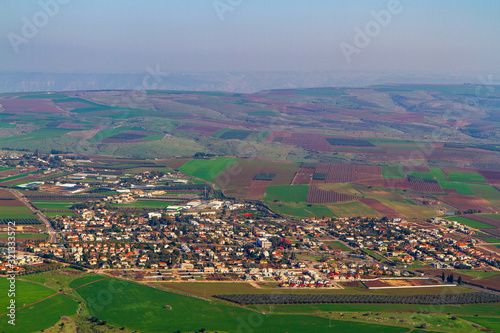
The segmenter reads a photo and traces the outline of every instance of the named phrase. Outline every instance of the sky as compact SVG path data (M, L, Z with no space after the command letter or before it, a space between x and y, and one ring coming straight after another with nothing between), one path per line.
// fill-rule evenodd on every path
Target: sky
M158 67L167 72L355 71L433 73L448 75L465 72L481 75L498 71L500 16L500 1L496 0L380 0L339 1L335 0L93 0L58 0L22 1L0 0L0 71L75 73L143 73L147 67Z

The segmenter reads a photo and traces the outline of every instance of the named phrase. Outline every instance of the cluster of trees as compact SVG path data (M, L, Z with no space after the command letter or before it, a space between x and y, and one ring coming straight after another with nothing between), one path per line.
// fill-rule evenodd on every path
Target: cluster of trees
M449 283L453 283L455 281L453 273L449 274L446 278L444 273L444 271L441 276L442 281L445 282L445 281ZM460 286L462 283L462 279L460 275L457 280L457 282Z
M357 294L335 295L315 295L311 294L307 295L293 294L241 294L217 295L214 297L240 304L248 305L253 304L300 304L323 303L372 303L411 304L471 304L500 302L500 295L483 292L475 293L446 294L434 295L377 295Z

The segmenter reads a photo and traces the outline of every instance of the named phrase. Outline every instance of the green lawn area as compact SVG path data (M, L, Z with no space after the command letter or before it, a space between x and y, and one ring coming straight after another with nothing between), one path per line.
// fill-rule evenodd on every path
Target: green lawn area
M12 170L16 168L14 167L0 167L0 172L5 171Z
M75 314L78 307L77 302L64 295L58 295L26 308L16 311L16 325L14 326L7 323L8 317L0 317L0 332L33 332L46 329L54 325L59 321L61 316L70 316ZM16 308L24 306L49 296L55 294L55 291L44 286L16 279ZM5 278L0 278L0 294L3 295L0 299L1 313L6 312L6 308L10 298L7 297L8 283Z
M312 217L336 217L335 213L330 210L326 205L318 204L293 203L281 203L267 202L266 204L271 210L280 214L301 218Z
M495 229L496 227L483 223L469 219L462 217L458 216L455 216L451 217L445 217L446 220L456 221L457 222L468 226L476 229L487 228Z
M456 182L475 183L482 183L486 184L486 181L484 177L480 174L476 172L464 172L450 171L448 172L449 176L448 180L451 182Z
M374 332L401 332L401 328L343 321L330 321L326 318L304 315L284 315L262 314L239 307L227 305L222 302L212 302L155 289L139 284L112 279L92 283L79 289L76 292L87 301L90 314L119 327L124 326L130 329L150 332L193 331L203 328L209 331L218 331L235 332L248 330L246 324L254 332L318 332L328 329L334 331L362 331L366 333ZM106 289L110 294L109 302L104 303L95 296ZM166 309L167 304L172 309Z
M238 159L234 158L216 158L218 159L207 160L197 159L193 159L182 165L179 169L180 172L190 175L194 177L203 179L211 182L220 172L233 163Z
M400 166L382 166L382 175L384 179L401 178L405 178L405 172L404 167Z
M267 187L265 195L263 196L263 200L270 201L293 202L305 202L307 199L307 194L309 190L309 185L275 185L273 186L269 186Z
M453 271L456 273L463 274L469 276L471 276L477 278L483 278L492 276L496 275L500 275L500 272L498 271L484 271L466 270L457 270Z

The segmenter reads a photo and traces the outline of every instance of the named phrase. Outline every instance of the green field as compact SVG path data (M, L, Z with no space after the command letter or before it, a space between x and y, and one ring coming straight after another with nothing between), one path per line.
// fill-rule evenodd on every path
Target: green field
M54 209L69 210L70 208L74 203L75 202L67 201L34 201L32 202L37 208L42 209Z
M477 197L484 199L491 202L494 206L495 205L500 208L500 191L498 191L495 187L486 185L482 185L470 184L469 187Z
M449 176L449 181L451 182L455 182L476 183L482 183L486 184L486 181L484 177L478 173L474 172L464 172L450 171L448 172Z
M32 213L32 211L28 208L24 206L22 207L1 207L0 217L4 219L17 218L36 218L36 215Z
M439 168L430 168L430 171L433 175L436 181L437 180L439 182L443 182L447 181L447 178L445 173Z
M252 131L246 130L241 130L231 129L231 130L224 132L221 136L220 134L219 138L225 140L234 139L243 140L249 136L251 132Z
M473 235L478 238L486 242L491 243L500 243L500 239L497 238L491 235L485 233L477 232Z
M461 316L463 319L476 323L485 327L493 332L500 332L500 318L496 317L482 317L478 318L478 317Z
M403 178L405 178L405 172L403 167L397 166L382 166L382 175L384 179Z
M328 204L327 206L334 212L336 216L341 217L356 217L360 216L365 217L382 217L382 215L367 205L359 201L353 201L351 202L335 204Z
M0 142L14 141L19 140L28 141L48 139L52 139L61 137L62 135L72 131L78 130L79 129L68 130L70 129L52 128L44 128L36 130L26 134L18 135L0 139Z
M304 315L284 315L262 314L239 307L232 306L219 302L212 302L155 289L134 283L113 279L96 282L78 289L77 293L87 302L90 314L100 319L119 327L124 326L131 329L149 332L195 331L203 328L209 331L241 332L249 329L254 332L314 332L323 331L328 328L334 331L362 331L366 333L375 332L401 332L401 328L344 321L330 321L320 317ZM110 298L96 297L100 293L105 293ZM167 304L172 309L166 309Z
M434 174L433 174L430 172L420 172L411 171L407 172L407 174L412 176L417 177L424 179L430 180L434 180Z
M34 305L16 311L16 325L13 326L7 323L8 316L0 317L0 332L32 332L46 329L54 325L59 321L61 316L70 316L75 314L78 306L77 302L63 295L57 295ZM56 292L44 286L28 282L16 280L16 294L15 299L17 308L27 305L54 294ZM6 278L0 278L0 306L3 310L0 313L5 313L7 305L10 299L7 296L8 284Z
M182 165L179 169L180 172L190 175L194 177L203 179L207 181L212 181L220 172L233 163L238 159L234 158L216 158L218 159L209 160L193 159Z
M328 246L334 249L339 249L345 251L352 251L349 247L338 241L324 241L323 243Z
M28 176L32 174L38 173L38 171L32 171L34 172L25 173L3 178L0 179L0 182L3 182L12 180L22 178Z
M320 204L291 203L281 203L267 202L266 204L271 210L280 214L302 218L313 217L336 217L335 213L330 210L326 205Z
M484 228L488 228L495 229L496 227L483 223L473 220L458 216L454 216L452 217L445 217L446 220L456 221L456 222L469 226L469 227L479 229Z
M448 182L450 181L439 181L439 186L440 184L441 188L448 189L455 189L457 192L459 194L474 195L469 185L467 184Z
M268 186L265 194L262 199L268 201L293 202L305 202L307 199L307 194L309 190L309 185L275 185L273 186Z
M0 172L5 171L12 170L16 168L14 167L0 167Z
M428 219L437 216L437 212L429 208L421 206L414 205L409 203L405 203L397 201L380 199L379 201L386 203L390 207L395 210L409 218L422 219Z

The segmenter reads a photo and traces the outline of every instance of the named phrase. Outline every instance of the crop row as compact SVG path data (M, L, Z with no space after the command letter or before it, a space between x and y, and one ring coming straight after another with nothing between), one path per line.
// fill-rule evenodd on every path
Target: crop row
M308 193L307 200L308 203L333 203L338 202L349 201L357 199L357 197L353 195L343 193L339 193L334 191L322 190L315 186L311 186Z
M0 218L0 225L9 224L9 222L13 222L17 225L35 225L42 224L38 219L30 218L12 218L10 219Z
M244 305L257 304L300 304L323 303L369 303L414 304L474 304L500 302L500 295L483 292L477 292L475 293L445 294L435 295L377 295L355 294L333 295L317 295L312 294L308 295L292 294L242 294L216 295L217 298Z

